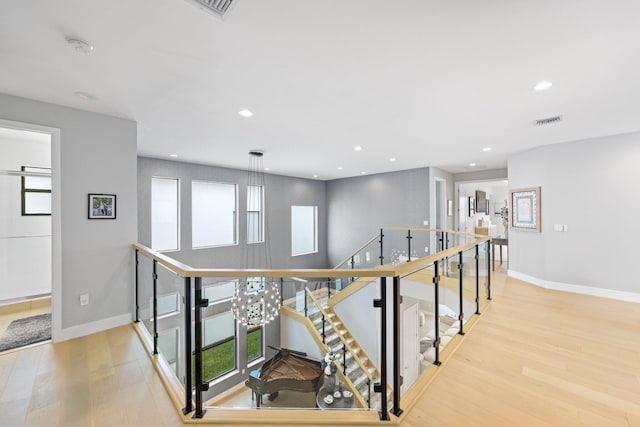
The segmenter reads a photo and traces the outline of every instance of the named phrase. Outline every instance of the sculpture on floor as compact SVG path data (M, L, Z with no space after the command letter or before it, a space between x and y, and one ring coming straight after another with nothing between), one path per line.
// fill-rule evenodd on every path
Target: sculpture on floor
M501 208L501 215L502 221L504 228L504 239L508 239L509 214L508 204L507 200L504 200L505 205Z

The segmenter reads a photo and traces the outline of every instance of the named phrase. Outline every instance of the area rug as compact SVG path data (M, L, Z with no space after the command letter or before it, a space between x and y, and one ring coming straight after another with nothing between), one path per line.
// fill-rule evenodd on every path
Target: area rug
M24 346L51 339L51 313L47 313L21 319L14 320L8 327L0 339L0 352L15 348Z

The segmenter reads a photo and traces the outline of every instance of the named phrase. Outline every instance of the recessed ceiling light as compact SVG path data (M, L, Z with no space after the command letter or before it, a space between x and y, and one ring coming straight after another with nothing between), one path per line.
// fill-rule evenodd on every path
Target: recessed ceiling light
M543 91L548 89L552 86L552 82L548 81L541 81L537 83L533 88L534 91Z
M92 45L85 41L78 39L72 38L68 38L70 39L67 39L68 44L78 52L81 53L88 54L92 53L93 49L94 49Z
M396 158L394 157L392 157L390 158L389 159L390 162L395 162L396 160Z
M179 156L176 154L170 154L170 157L175 158Z
M354 149L356 151L361 151L362 149L362 147L360 146L355 146Z
M269 171L271 169L269 167L265 167L264 169L265 171Z
M492 150L492 148L490 147L486 147L482 148L482 151L484 152L488 152Z
M80 99L92 101L97 99L97 97L89 93L80 91L78 91L74 93L76 97L80 98Z
M318 178L318 176L319 175L315 174L314 173L313 178Z
M366 171L362 171L361 174L364 175L368 173Z
M472 163L474 162L470 163L467 165L470 167L475 167L476 165L476 163Z
M343 170L343 167L342 166L338 166L337 169L339 170Z
M246 109L241 109L243 110L238 111L238 114L243 117L248 118L253 116L253 114L250 110Z
M508 180L506 180L502 181L506 184L508 184Z

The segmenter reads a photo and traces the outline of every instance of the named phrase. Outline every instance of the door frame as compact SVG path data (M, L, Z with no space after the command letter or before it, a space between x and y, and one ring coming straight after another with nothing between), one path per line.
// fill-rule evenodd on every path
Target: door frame
M51 220L52 248L52 282L51 297L52 319L52 341L57 342L61 336L62 326L61 312L62 302L62 252L61 197L61 133L59 128L2 119L0 117L0 127L42 133L48 133L51 137L51 168L52 190L51 196L52 208Z

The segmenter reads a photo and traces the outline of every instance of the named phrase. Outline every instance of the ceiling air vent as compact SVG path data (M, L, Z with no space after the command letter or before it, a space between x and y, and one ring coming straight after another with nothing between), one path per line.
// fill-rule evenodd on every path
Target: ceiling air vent
M535 120L534 123L536 126L540 126L547 125L559 122L562 120L562 116L556 116L552 117Z
M226 17L232 8L239 0L187 0L196 5L202 9L210 13L223 19Z

